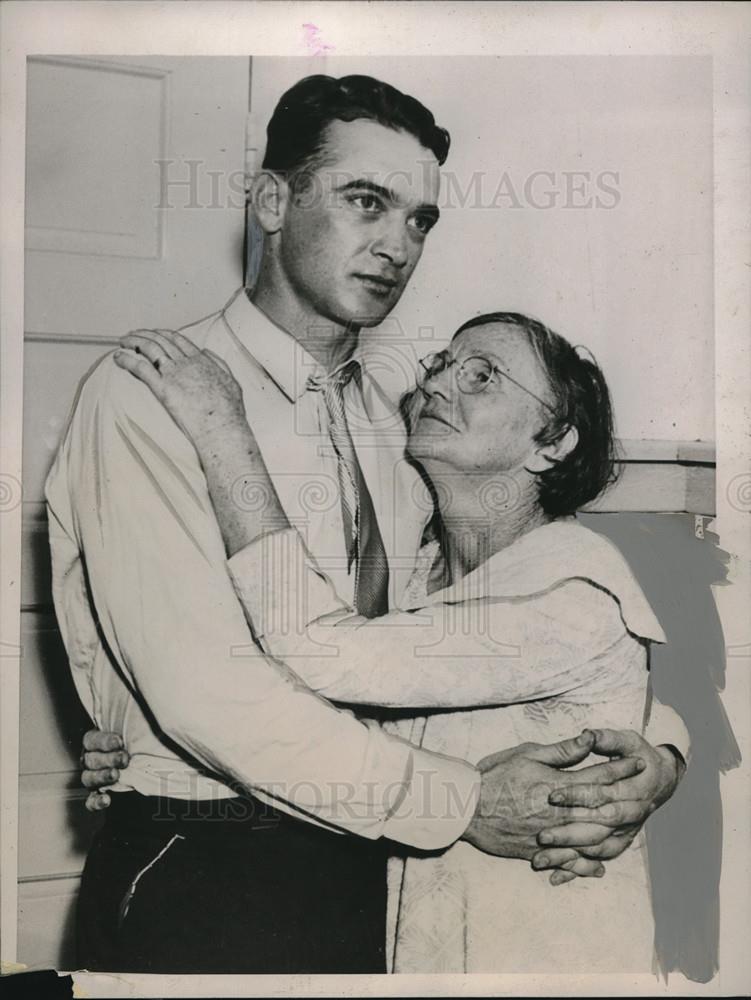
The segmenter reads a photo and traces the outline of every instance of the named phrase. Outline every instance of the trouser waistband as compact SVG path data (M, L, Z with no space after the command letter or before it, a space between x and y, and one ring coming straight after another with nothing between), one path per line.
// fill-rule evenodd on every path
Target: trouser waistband
M161 796L148 796L135 792L114 793L110 794L111 804L106 812L107 825L117 829L137 832L158 831L174 826L175 831L204 836L246 835L249 830L270 831L291 825L319 829L326 836L332 835L328 829L315 828L282 812L251 796L243 796L206 800L186 800Z

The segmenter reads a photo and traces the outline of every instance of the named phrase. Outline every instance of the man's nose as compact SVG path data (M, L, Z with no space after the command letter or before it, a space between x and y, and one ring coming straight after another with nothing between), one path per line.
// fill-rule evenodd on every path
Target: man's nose
M373 245L373 254L389 261L393 266L401 269L407 264L409 257L408 235L405 225L400 221L395 221L386 226Z

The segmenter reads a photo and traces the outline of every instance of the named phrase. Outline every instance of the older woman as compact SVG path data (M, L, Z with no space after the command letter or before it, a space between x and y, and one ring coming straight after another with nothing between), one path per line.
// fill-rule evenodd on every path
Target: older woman
M210 484L242 481L250 454L254 455L254 485L268 498L263 512L237 509L211 491L224 537L248 542L230 563L239 595L266 650L287 665L313 689L340 703L409 709L409 717L392 724L409 741L475 762L502 745L559 740L582 726L642 730L648 714L648 643L665 640L660 625L618 550L575 520L574 513L601 493L613 478L613 433L609 392L599 367L543 325L518 314L493 313L470 320L457 331L448 349L425 359L418 392L409 400L409 456L423 468L438 510L401 610L366 620L342 602L289 523L261 463L244 416L239 388L222 364L176 333L169 343L201 377L161 392L150 361L126 348L116 360L152 387L196 446ZM493 858L460 841L441 855L393 859L390 875L390 940L394 972L547 972L648 971L652 964L653 930L644 842L639 833L632 848L610 863L606 879L575 879L562 890L553 888L567 877L559 873L551 879L517 861ZM215 423L217 411L227 414L227 424L244 423L240 446L216 452L215 437L202 434L208 414Z

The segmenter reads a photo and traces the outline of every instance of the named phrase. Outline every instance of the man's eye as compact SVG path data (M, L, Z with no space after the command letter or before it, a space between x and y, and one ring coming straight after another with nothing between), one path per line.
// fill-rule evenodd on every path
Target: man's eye
M410 220L410 224L422 234L427 235L433 227L435 223L435 219L431 216L426 216L419 215L414 217Z
M366 212L373 214L379 211L381 207L380 199L376 195L368 193L356 195L351 198L352 203Z

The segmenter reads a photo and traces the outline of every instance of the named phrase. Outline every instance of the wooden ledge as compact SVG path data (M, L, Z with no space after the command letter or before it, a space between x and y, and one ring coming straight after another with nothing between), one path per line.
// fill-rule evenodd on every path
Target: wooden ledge
M632 439L623 439L618 442L624 462L641 462L680 463L704 465L715 465L715 442L698 440L691 441L642 440Z
M626 440L619 441L622 469L620 480L596 502L585 509L596 512L640 511L645 512L683 512L711 516L715 515L715 446L713 442L703 441Z

